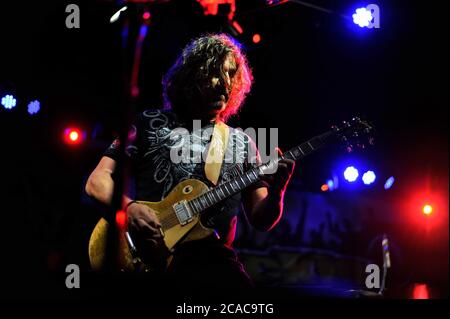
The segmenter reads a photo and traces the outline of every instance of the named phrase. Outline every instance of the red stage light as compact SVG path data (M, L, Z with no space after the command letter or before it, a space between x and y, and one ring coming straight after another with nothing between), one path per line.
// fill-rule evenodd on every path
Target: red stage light
M143 15L143 19L146 20L150 19L151 16L150 12L146 11L148 12L144 12Z
M431 205L427 204L423 206L423 213L426 215L430 215L433 211L433 207Z
M235 11L236 11L236 7L235 0L197 0L203 8L204 14L205 15L217 15L219 12L219 5L228 5L230 9L229 8L228 19L232 21Z
M79 138L79 133L75 131L71 131L73 132L70 132L69 137L69 139L73 141L74 142L76 142Z
M66 128L64 131L64 141L68 144L72 145L76 145L82 142L84 138L84 133L80 130L76 128Z
M116 216L116 224L119 229L125 229L125 228L127 221L127 217L125 212L121 210L122 211L117 211Z
M243 32L243 29L237 21L233 21L232 24L232 25L236 31L240 34L244 33Z
M252 39L255 44L259 43L261 40L261 36L258 34L254 34Z
M413 294L413 299L429 299L429 293L428 288L426 284L416 284L414 285Z
M324 192L329 190L329 186L327 184L323 184L321 187L321 191L325 191Z

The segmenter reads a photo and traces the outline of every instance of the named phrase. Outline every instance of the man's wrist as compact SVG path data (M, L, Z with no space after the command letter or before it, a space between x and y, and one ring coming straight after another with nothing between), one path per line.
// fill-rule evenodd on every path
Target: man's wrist
M124 206L123 211L127 212L128 208L133 204L138 202L135 200L131 200Z

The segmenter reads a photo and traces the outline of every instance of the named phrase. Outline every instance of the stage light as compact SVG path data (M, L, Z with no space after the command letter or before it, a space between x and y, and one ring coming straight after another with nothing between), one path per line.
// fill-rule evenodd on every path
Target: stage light
M376 179L376 176L374 172L370 170L366 172L365 172L362 177L363 182L365 185L369 185L373 183Z
M266 4L270 6L274 5L273 6L285 3L289 1L290 0L266 0Z
M127 6L125 6L123 7L112 15L110 19L110 23L112 23L116 22L119 18L122 12L125 12L123 11L127 10Z
M31 115L38 113L40 109L40 102L38 100L34 100L29 103L27 107L28 113Z
M393 183L394 183L395 179L392 175L391 177L389 177L386 181L384 185L384 189L386 190L392 187Z
M15 107L17 102L13 95L5 95L1 100L1 104L3 105L5 109L11 109Z
M354 24L358 25L360 28L364 28L373 29L373 28L378 29L380 28L380 9L378 5L372 3L364 7L359 8L355 10L354 14L352 16Z
M373 18L371 11L366 8L358 8L352 16L353 18L353 22L358 25L362 28L364 27L368 27Z
M75 131L73 131L69 133L69 139L73 141L74 142L76 142L79 138L79 133Z
M83 141L85 137L85 133L80 130L76 128L66 128L64 131L64 140L67 144L71 145L75 145L79 144Z
M240 34L242 34L244 32L243 29L237 21L233 21L231 24L232 26L235 30L236 31Z
M254 34L252 39L253 43L257 44L258 43L261 41L261 36L258 34Z
M358 170L354 167L352 166L350 166L346 168L344 172L344 177L348 182L352 182L356 181L359 175L359 174Z
M323 191L324 192L329 190L329 188L327 184L323 184L321 187L321 191Z
M339 188L339 179L337 174L333 174L333 176L331 180L333 185L333 190L335 190Z
M433 210L433 207L431 205L427 204L425 205L424 205L422 210L423 212L423 214L427 215L427 216L432 214Z
M219 6L228 6L229 10L229 11L227 16L229 20L232 20L234 16L236 9L236 5L235 0L197 0L203 8L204 15L216 15L220 13L219 10Z
M125 211L120 210L122 211L117 211L116 216L116 224L119 229L125 229L126 224L127 220L127 216L125 212Z
M143 19L145 20L149 20L151 16L150 12L147 11L143 13Z
M328 188L328 190L333 191L335 189L335 185L333 180L329 179L330 180L327 180L326 184Z
M428 286L425 284L415 284L413 290L413 299L429 299L429 295Z

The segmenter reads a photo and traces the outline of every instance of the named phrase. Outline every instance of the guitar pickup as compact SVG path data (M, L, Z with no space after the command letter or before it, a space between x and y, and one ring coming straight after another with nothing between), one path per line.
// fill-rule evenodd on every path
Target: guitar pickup
M173 205L173 208L180 224L184 225L188 223L193 220L193 216L189 208L188 208L186 200L177 203Z

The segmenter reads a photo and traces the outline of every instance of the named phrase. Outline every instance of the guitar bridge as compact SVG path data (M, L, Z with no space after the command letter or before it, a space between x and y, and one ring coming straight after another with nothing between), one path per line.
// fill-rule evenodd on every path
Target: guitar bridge
M194 219L192 213L187 205L187 201L183 200L173 205L173 208L180 224L185 225Z

